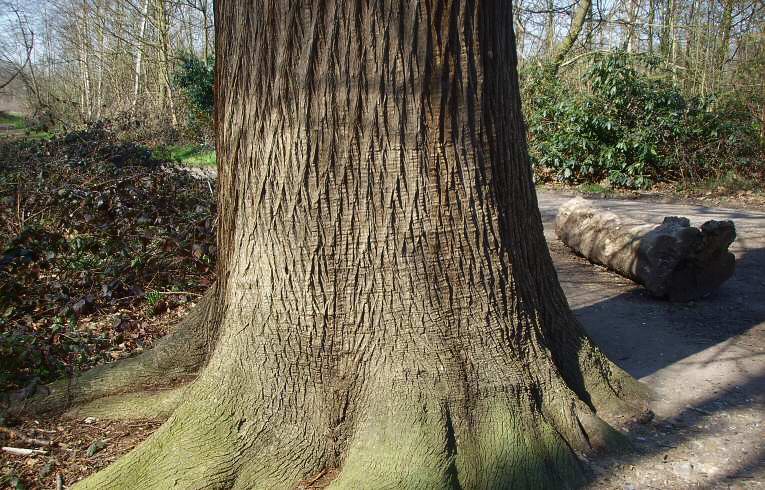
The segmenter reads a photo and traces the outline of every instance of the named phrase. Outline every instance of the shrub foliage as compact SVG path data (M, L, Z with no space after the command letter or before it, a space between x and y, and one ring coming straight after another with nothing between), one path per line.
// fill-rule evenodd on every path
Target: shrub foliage
M644 56L630 56L622 51L597 56L585 74L584 89L551 74L544 66L527 67L523 72L524 108L529 134L529 150L538 176L571 183L601 182L614 187L644 188L658 181L697 181L720 176L730 172L748 172L754 166L761 172L763 148L758 136L759 124L743 104L733 98L687 97L663 69L659 58Z

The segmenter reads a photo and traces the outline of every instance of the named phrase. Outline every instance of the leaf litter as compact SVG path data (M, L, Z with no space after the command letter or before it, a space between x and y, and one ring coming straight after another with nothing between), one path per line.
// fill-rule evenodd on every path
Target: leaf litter
M195 177L181 167L155 160L145 147L120 140L108 124L100 123L49 141L8 140L0 142L0 393L33 387L144 351L165 334L176 320L184 315L214 280L215 255L215 183ZM162 423L157 420L120 421L76 420L61 417L9 420L0 419L0 446L26 450L12 452L0 451L0 488L53 488L67 486L104 467L147 437Z

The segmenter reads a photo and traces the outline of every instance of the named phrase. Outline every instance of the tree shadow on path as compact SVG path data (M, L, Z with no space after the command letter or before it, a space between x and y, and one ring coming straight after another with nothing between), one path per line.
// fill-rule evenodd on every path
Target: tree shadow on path
M578 317L590 335L608 356L628 372L648 385L655 392L656 419L647 425L634 425L627 434L636 449L632 454L593 462L592 488L624 488L634 484L636 488L714 488L755 484L764 477L765 435L762 424L765 411L765 248L747 250L738 254L736 274L715 293L693 303L679 304L655 299L629 281L588 263L579 257L555 255L556 245L551 243L561 282Z

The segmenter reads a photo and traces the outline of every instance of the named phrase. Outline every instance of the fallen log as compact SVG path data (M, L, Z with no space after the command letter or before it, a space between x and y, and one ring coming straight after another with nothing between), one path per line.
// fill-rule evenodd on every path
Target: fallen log
M593 262L604 266L643 285L652 295L674 301L688 301L708 295L732 276L735 268L735 257L728 249L736 236L735 227L733 221L708 221L699 228L691 226L686 217L665 217L662 224L633 224L623 221L614 213L599 209L590 202L580 198L575 198L565 203L560 209L555 222L555 231L559 238L577 253Z

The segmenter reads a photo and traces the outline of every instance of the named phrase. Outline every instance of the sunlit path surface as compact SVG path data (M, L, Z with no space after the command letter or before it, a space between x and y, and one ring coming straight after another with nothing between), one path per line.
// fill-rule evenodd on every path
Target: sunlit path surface
M765 488L765 471L762 462L765 455L763 415L765 411L765 213L643 201L598 200L598 204L618 214L624 219L659 223L664 216L687 216L695 226L711 219L733 219L739 236L731 249L737 256L737 273L719 291L704 299L687 304L675 304L654 299L633 283L575 256L555 238L552 223L557 209L569 196L540 191L539 197L546 233L561 281L572 306L590 334L618 364L651 387L656 397L652 406L656 414L655 422L632 436L639 452L620 463L602 468L603 474L592 483L594 488Z

